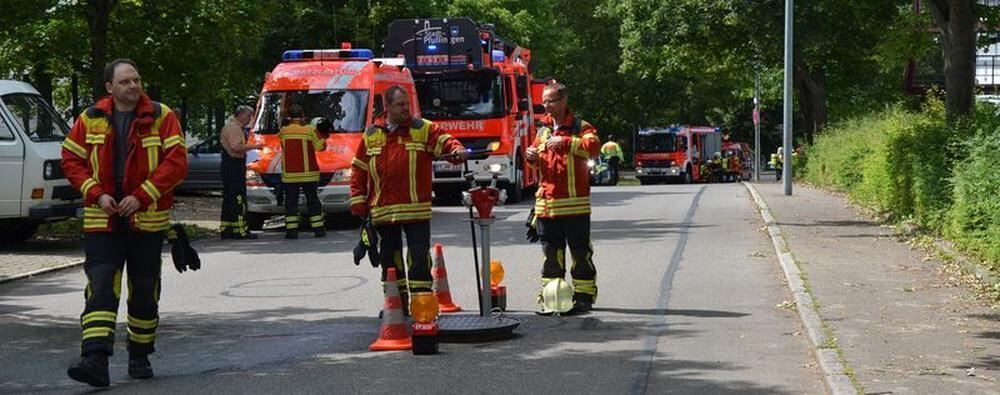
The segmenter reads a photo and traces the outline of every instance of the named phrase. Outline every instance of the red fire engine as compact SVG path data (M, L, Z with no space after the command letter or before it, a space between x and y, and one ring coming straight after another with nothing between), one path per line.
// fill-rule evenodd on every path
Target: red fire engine
M721 150L721 134L718 128L685 125L665 128L650 128L638 130L634 140L636 176L643 185L670 180L679 180L687 183L703 181L701 166L711 159L713 155Z
M521 200L525 190L537 185L537 175L526 170L523 152L535 135L531 94L530 51L506 41L496 34L492 25L480 25L467 18L441 18L396 20L390 24L384 48L384 57L402 57L407 67L411 69L423 117L432 121L457 138L469 149L480 150L497 141L500 147L488 155L471 157L467 163L477 182L488 183L496 173L501 185L508 189L508 201ZM462 167L438 160L434 165L434 190L437 197L455 197L467 187Z

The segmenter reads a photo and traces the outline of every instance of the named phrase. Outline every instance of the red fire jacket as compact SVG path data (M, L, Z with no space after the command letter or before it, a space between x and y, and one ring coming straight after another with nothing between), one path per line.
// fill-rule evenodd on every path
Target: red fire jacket
M142 95L135 110L136 116L130 127L128 149L123 180L124 195L133 195L141 204L140 209L128 219L135 230L147 232L164 231L170 226L170 211L173 201L173 190L187 175L187 152L183 133L176 117L168 106L150 100L148 96ZM74 187L79 189L84 197L84 222L83 227L85 232L108 232L114 229L116 222L97 205L98 197L104 194L115 195L114 169L114 157L117 137L113 127L113 101L110 96L102 99L80 115L62 146L62 168L67 178Z
M576 118L569 110L565 116L555 127L553 120L548 114L541 119L545 126L539 129L537 136L532 145L540 150L538 160L528 163L540 170L540 184L536 194L535 215L539 218L554 218L579 215L589 215L591 211L588 160L598 156L601 145L595 128L587 122ZM554 150L545 148L546 142L554 136L562 136L564 143L562 147Z
M465 149L459 141L429 121L421 119L413 119L409 125L400 125L401 131L389 132L381 124L368 129L358 147L352 165L353 170L351 180L350 203L354 212L357 205L366 205L369 209L373 224L391 224L431 220L432 162L436 157Z

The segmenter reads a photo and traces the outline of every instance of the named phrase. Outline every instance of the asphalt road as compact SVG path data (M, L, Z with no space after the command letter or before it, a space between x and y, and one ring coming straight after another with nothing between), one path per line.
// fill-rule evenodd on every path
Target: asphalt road
M377 337L380 321L375 317L383 301L376 271L366 264L353 266L350 252L357 238L355 230L332 231L326 239L283 240L280 233L270 232L253 242L203 242L197 245L205 267L199 272L176 273L165 256L158 352L151 357L157 377L147 381L130 380L125 372L123 309L119 316L117 351L112 360L112 392L177 393L380 393L395 391L422 393L741 393L822 393L826 391L795 312L787 306L791 300L761 222L744 186L737 184L594 188L592 227L600 295L593 313L572 317L544 317L533 314L540 276L541 246L524 242L525 203L497 208L498 221L492 226L493 256L505 263L509 316L522 321L515 339L492 343L442 344L440 355L415 356L407 352L371 353L366 348ZM65 369L78 354L78 318L82 308L84 280L81 268L0 285L0 392L78 393L90 388L67 379ZM467 215L462 207L435 207L432 241L444 244L453 297L467 310L476 310L476 293Z

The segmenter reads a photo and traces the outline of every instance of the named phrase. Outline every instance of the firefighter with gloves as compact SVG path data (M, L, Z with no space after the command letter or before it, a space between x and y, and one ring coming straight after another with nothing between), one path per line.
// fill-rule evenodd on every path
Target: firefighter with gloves
M543 104L547 114L542 118L543 125L531 146L526 149L526 160L540 171L541 177L534 210L535 222L545 257L542 272L542 290L551 282L564 279L566 270L565 250L568 243L573 262L571 269L573 291L573 307L565 314L580 314L590 310L597 297L596 270L592 259L593 251L590 240L590 189L588 180L587 161L598 156L601 145L596 129L590 124L576 117L567 107L568 94L566 86L556 81L543 89Z
M468 155L459 141L428 120L412 117L410 110L410 94L400 86L392 86L383 94L387 113L379 118L365 133L353 159L349 201L352 214L370 220L378 236L378 252L382 270L382 282L386 280L388 268L393 267L401 275L397 282L405 313L408 306L408 292L430 292L432 286L430 244L431 197L432 187L432 162L435 158L446 157L453 163L461 163ZM402 232L406 233L407 249L406 265L404 270Z
M62 146L62 168L68 180L84 197L83 222L85 258L84 269L88 282L85 291L85 305L80 321L82 328L82 358L68 369L69 378L98 387L109 386L108 357L112 355L119 301L123 284L127 283L128 375L141 380L154 375L147 355L154 352L155 333L159 323L158 306L161 276L161 250L165 232L169 227L174 187L185 178L187 170L187 154L183 133L177 118L168 106L153 101L144 93L136 64L129 59L116 59L104 69L105 86L109 94L80 115ZM122 277L127 267L127 281Z

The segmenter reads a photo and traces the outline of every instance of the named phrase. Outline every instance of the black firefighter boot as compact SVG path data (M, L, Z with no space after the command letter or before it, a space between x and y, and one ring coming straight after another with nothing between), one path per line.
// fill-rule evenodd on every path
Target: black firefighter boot
M77 362L68 368L67 373L70 378L76 381L85 383L95 387L108 387L110 384L108 365L108 355L102 352L92 352L83 357Z
M130 377L137 379L145 379L152 378L154 374L149 360L147 355L130 355L128 365L128 373Z

